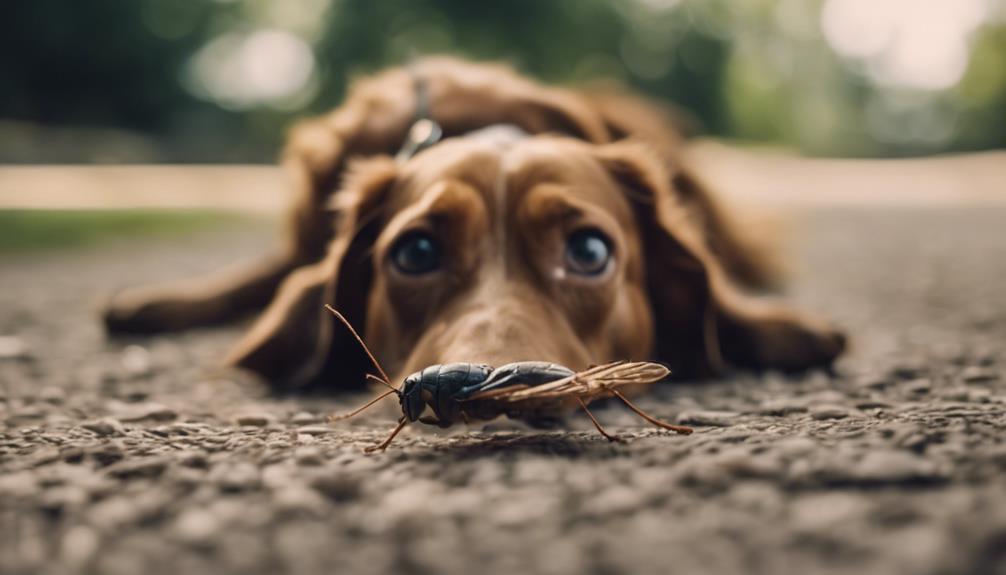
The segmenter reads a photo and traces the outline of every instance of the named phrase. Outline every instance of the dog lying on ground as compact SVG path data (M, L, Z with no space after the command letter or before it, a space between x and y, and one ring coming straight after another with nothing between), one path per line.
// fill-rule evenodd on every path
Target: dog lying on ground
M330 303L361 328L376 356L397 379L429 365L459 361L496 365L525 360L551 361L576 369L620 359L654 359L668 364L678 377L700 378L717 374L728 368L797 370L830 365L845 347L844 336L824 322L741 292L769 288L776 278L769 261L682 160L682 137L668 113L636 97L612 91L583 92L540 85L503 66L434 57L357 82L340 108L294 127L282 160L296 191L284 247L275 254L247 268L193 283L125 291L115 297L104 315L110 333L150 333L219 323L262 309L261 314L226 362L255 372L280 389L318 383L336 387L361 385L369 364L355 342L323 307ZM443 140L415 154L395 157L421 109L443 129Z

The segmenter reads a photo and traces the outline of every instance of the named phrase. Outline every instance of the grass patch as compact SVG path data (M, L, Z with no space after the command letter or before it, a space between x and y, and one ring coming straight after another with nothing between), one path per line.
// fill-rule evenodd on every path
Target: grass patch
M0 252L12 252L80 247L92 245L111 240L129 237L171 236L182 235L199 230L235 226L255 220L250 216L205 210L112 210L107 211L17 210L0 210Z

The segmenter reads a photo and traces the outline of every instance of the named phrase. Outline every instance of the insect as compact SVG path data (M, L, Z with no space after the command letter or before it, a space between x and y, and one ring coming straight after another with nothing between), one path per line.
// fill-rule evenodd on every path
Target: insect
M595 366L578 373L560 365L546 362L517 362L494 368L485 364L457 363L433 365L407 376L399 389L395 387L361 337L346 318L332 306L325 307L343 323L365 351L380 376L367 373L367 378L386 386L390 389L352 412L330 417L332 421L346 420L359 414L392 394L397 395L403 412L396 426L384 441L364 449L368 453L385 450L405 426L414 421L446 428L460 421L490 420L502 415L514 417L528 417L553 414L562 410L579 407L586 413L599 433L610 441L622 440L606 431L586 406L589 402L599 398L616 397L643 419L656 426L686 435L692 433L692 428L670 424L650 416L628 400L618 388L631 385L651 384L663 380L671 372L664 366L658 363L621 361ZM424 415L429 408L431 415Z

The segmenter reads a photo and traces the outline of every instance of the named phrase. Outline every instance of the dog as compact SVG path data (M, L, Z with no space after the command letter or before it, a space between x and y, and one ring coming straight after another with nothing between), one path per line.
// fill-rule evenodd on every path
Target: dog
M331 304L362 330L376 357L399 379L428 365L473 361L493 365L528 360L550 361L576 369L623 358L663 361L679 378L706 378L733 369L797 371L830 366L846 347L845 335L828 323L751 293L772 289L778 277L771 259L683 161L684 131L671 112L620 89L578 90L541 85L500 64L475 63L448 57L431 57L357 81L341 106L325 116L301 122L291 130L282 160L296 194L289 217L285 244L276 253L248 267L204 280L172 286L126 290L113 298L103 317L110 334L163 332L220 323L251 312L262 312L225 362L257 374L280 390L316 385L342 390L363 384L369 363L353 338L323 307ZM443 134L439 142L424 149L409 139L420 119Z

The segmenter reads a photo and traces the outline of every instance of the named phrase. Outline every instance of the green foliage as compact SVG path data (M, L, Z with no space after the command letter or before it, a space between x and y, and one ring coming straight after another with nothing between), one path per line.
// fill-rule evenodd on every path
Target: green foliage
M838 155L899 155L992 147L1006 144L1006 30L1003 0L987 0L986 22L966 38L971 54L965 75L954 86L925 90L890 86L871 77L874 64L838 55L822 33L822 7L830 0L496 0L91 0L80 2L36 0L10 3L0 24L0 69L4 69L4 98L0 100L0 118L44 126L113 127L147 135L159 152L152 160L193 162L272 161L286 126L296 116L322 112L339 103L352 77L407 60L410 54L449 53L509 61L525 72L553 82L576 83L598 77L614 77L655 97L675 102L691 112L708 134L794 146L812 153ZM228 50L260 31L279 30L307 46L313 60L310 79L292 95L262 100L215 94L204 77L207 73L226 89L240 87L224 68L213 68ZM265 49L243 59L241 66L257 66L276 55ZM298 62L293 61L256 77L267 85ZM92 160L85 142L77 152L78 161ZM32 152L46 162L45 147Z
M0 210L0 253L5 252L87 246L110 240L136 236L176 236L203 229L237 225L248 220L240 216L211 211L134 210L130 211L104 211Z

